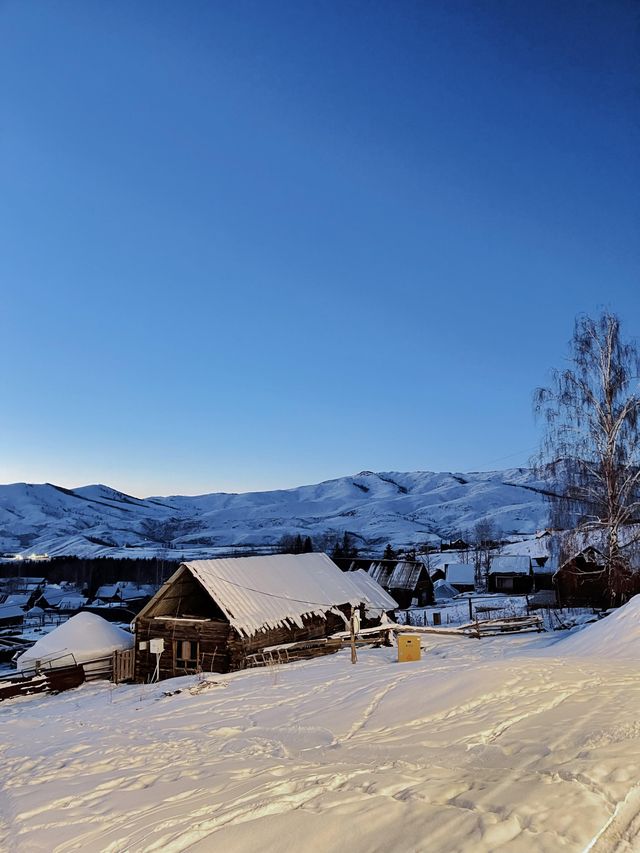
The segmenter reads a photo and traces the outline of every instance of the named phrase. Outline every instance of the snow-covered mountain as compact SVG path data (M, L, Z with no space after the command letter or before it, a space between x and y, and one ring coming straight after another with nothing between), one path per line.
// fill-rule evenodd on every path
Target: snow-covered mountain
M16 484L0 486L0 552L8 554L46 553L50 555L105 556L152 556L162 553L167 558L195 557L227 552L232 548L245 549L273 546L285 533L319 537L329 531L353 533L362 548L377 548L389 541L395 545L412 545L464 535L481 519L490 518L506 534L530 534L546 524L547 512L543 485L529 469L462 474L422 472L368 472L287 490L238 494L217 493L191 497L183 496L135 498L100 484L68 490L51 484Z

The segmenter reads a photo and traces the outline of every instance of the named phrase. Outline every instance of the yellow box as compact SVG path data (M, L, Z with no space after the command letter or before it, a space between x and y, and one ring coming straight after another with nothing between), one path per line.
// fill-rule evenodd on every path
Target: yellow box
M397 636L398 652L398 662L402 662L417 661L421 659L421 648L419 635L411 634L400 634Z

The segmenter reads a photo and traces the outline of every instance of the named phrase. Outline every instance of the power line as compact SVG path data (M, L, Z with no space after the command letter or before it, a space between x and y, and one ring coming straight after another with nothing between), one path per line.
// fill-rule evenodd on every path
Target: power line
M216 579L246 591L250 591L262 595L290 602L307 604L330 609L338 606L337 603L318 602L294 598L248 587L215 574L211 574ZM383 608L372 606L369 609L385 612Z

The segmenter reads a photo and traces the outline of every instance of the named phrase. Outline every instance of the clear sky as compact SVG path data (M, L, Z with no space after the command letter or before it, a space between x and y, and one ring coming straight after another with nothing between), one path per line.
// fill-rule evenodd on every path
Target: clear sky
M0 390L0 481L49 481L70 487L99 481L138 495L279 488L362 470L478 470L526 464L539 435L530 408L532 391L562 361L576 314L606 306L620 314L628 336L640 336L640 24L637 2L387 0L233 0L214 2L4 0L0 5Z

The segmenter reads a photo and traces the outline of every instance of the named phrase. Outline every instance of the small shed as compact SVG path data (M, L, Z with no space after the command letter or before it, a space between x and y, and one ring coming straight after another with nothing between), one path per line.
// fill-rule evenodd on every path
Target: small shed
M136 678L144 681L154 674L157 659L151 649L151 640L162 641L163 649L158 662L158 678L168 678L199 671L224 672L244 668L248 656L275 645L322 638L345 629L351 609L365 604L366 598L346 573L342 572L326 554L306 553L192 561L183 563L135 618L136 650Z
M401 561L394 567L385 587L396 600L401 608L407 608L413 605L424 606L434 603L433 590L433 584L427 569L422 562L408 561Z
M488 578L488 591L492 593L502 593L523 595L532 592L534 580L531 565L531 558L527 555L498 555L491 559Z
M473 592L475 589L475 568L473 564L468 563L445 564L445 579L449 585L453 586L459 593L466 592Z

